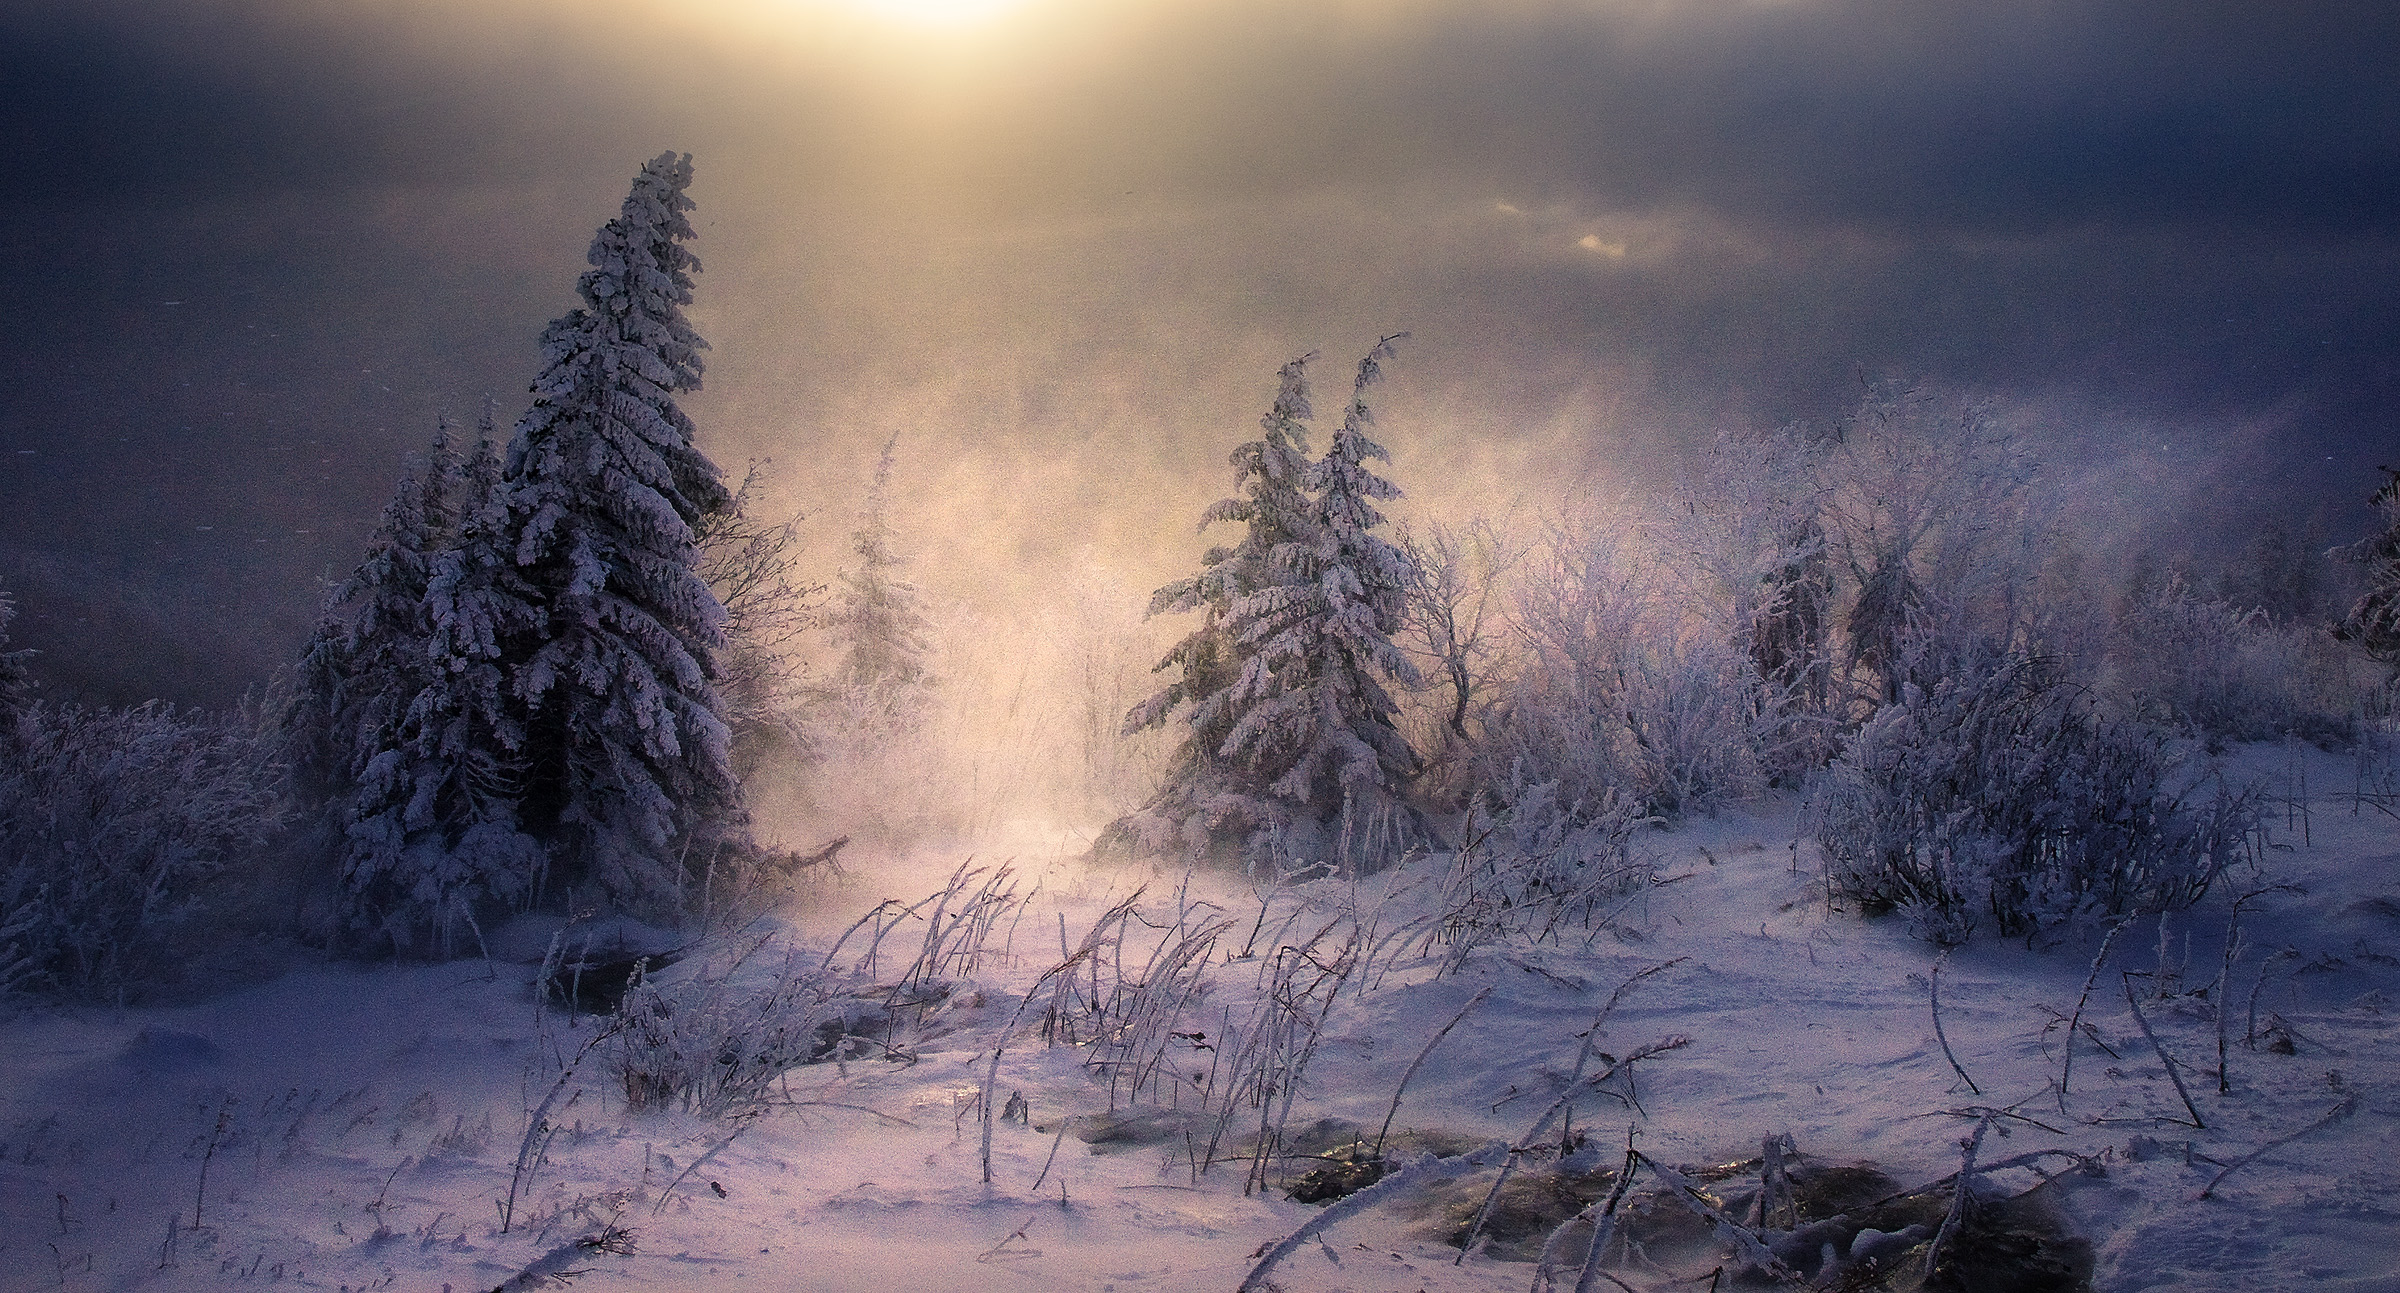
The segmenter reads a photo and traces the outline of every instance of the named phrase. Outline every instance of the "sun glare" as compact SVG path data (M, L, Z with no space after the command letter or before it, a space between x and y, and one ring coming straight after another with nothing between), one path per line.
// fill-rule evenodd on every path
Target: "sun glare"
M889 21L928 28L955 28L969 26L995 17L1021 4L1024 0L838 0L841 7Z

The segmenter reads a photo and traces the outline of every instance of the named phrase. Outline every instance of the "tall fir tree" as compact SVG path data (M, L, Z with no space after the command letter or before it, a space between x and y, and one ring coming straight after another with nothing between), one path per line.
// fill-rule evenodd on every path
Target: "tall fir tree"
M375 754L397 742L400 719L430 675L426 657L430 634L426 595L433 563L454 538L464 470L448 418L443 418L426 457L409 461L356 569L329 591L320 620L304 650L281 717L285 760L313 851L349 868L345 831L357 807L360 778Z
M1394 721L1398 706L1381 680L1416 683L1416 669L1392 638L1400 627L1411 568L1399 549L1373 532L1385 519L1375 503L1400 497L1400 490L1367 465L1390 457L1367 433L1372 419L1365 397L1402 334L1385 338L1361 361L1345 417L1322 458L1309 466L1301 485L1313 496L1312 521L1305 533L1276 545L1271 560L1283 578L1234 601L1226 626L1245 656L1240 676L1226 694L1229 707L1239 714L1220 751L1269 792L1319 817L1393 809L1418 760Z
M1159 663L1180 675L1128 714L1129 732L1181 720L1187 735L1167 788L1111 838L1140 847L1176 846L1193 853L1222 849L1229 833L1247 833L1244 848L1256 848L1264 831L1286 832L1304 846L1336 828L1353 862L1419 827L1400 795L1418 760L1392 719L1398 708L1382 680L1415 680L1414 668L1391 638L1400 625L1410 568L1402 552L1371 532L1384 521L1375 504L1400 492L1365 465L1389 457L1366 433L1371 417L1364 397L1399 337L1389 337L1362 362L1345 420L1322 459L1309 462L1303 420L1310 416L1305 357L1286 366L1261 439L1244 444L1231 455L1241 496L1211 506L1202 522L1239 521L1247 528L1238 544L1209 551L1200 574L1158 590L1151 613L1201 611L1204 621Z
M1185 708L1186 735L1176 759L1185 776L1225 765L1222 749L1236 721L1230 692L1247 656L1225 622L1236 600L1293 577L1276 566L1273 555L1284 545L1313 537L1314 508L1303 487L1309 464L1305 421L1311 417L1306 370L1313 353L1288 362L1278 373L1278 393L1261 422L1261 438L1238 445L1229 456L1237 496L1218 501L1203 512L1201 529L1226 521L1244 525L1242 537L1234 545L1213 547L1203 556L1201 572L1161 588L1152 597L1147 614L1202 612L1202 622L1154 665L1154 673L1174 668L1178 676L1127 714L1127 732L1163 726L1177 709Z
M545 364L509 450L500 547L512 569L482 586L496 592L513 583L532 612L533 630L502 641L512 697L522 708L523 819L570 881L592 881L617 902L656 904L677 899L685 878L679 856L703 827L738 813L738 789L728 761L729 736L713 686L715 653L723 646L724 610L701 577L695 531L705 516L730 503L718 469L695 445L693 427L674 397L700 388L702 340L683 316L700 263L689 252L691 159L668 152L643 165L618 216L599 229L577 288L584 304L550 324L542 336Z
M867 700L872 707L894 715L906 714L926 681L927 621L915 586L901 576L908 560L898 551L898 535L891 522L891 480L897 445L897 434L883 446L851 545L857 562L838 573L842 589L835 599L835 634L844 646L837 679L853 697Z
M435 560L456 540L465 490L465 465L447 418L441 420L425 460L407 466L359 567L329 595L333 640L313 645L310 658L326 681L328 725L334 755L346 767L394 739L399 719L427 678L426 659L432 633L426 599Z

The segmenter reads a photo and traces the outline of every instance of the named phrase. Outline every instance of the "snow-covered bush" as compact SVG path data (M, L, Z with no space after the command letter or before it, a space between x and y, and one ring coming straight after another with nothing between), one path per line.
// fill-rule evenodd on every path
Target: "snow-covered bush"
M1869 706L1897 702L1917 661L1910 644L1936 632L1955 641L2021 642L2025 638L2041 550L2051 537L2036 505L2038 466L2026 441L2003 426L1989 406L1937 392L1879 382L1838 430L1821 472L1824 528L1831 553L1843 571L1841 633L1850 689Z
M2218 740L2257 740L2291 733L2320 738L2339 736L2367 688L2366 680L2352 676L2358 666L2325 630L2313 624L2276 621L2262 612L2199 594L2178 576L2131 600L2118 617L2118 642L2105 675L2108 687L2131 714Z
M132 995L172 963L164 938L197 907L196 886L268 840L281 823L281 774L273 759L273 742L235 723L154 703L128 709L31 705L0 727L0 918L0 991L32 989L88 999Z
M1872 912L1903 911L1921 935L1946 944L1962 943L1987 915L2004 935L2027 934L2062 922L2186 906L2200 897L2242 846L2257 817L2253 796L2184 777L2154 731L2097 714L2088 699L2056 683L2041 660L1985 649L1950 650L1914 641L1899 700L1878 712L1851 739L1811 793L1809 824L1826 862L1828 888Z
M1678 478L1663 507L1643 527L1659 559L1661 580L1686 615L1705 625L1710 638L1746 654L1756 685L1748 699L1757 711L1761 760L1770 777L1793 781L1829 759L1836 727L1835 598L1838 586L1826 510L1825 447L1794 427L1773 434L1720 434L1696 472Z
M795 949L786 949L776 964L762 964L767 943L762 939L722 964L707 964L675 984L638 981L624 995L609 1057L630 1111L676 1109L704 1116L736 1115L764 1101L780 1076L818 1056L827 1046L821 1031L844 1020L833 975Z
M810 738L800 719L806 688L806 668L794 649L823 619L824 584L802 573L803 543L799 513L777 522L764 518L757 494L762 463L753 460L726 507L704 517L694 533L700 556L699 572L725 610L725 648L718 656L718 694L733 739L732 762L746 789L752 777L770 763L805 756Z
M1427 951L1439 948L1444 971L1454 971L1481 948L1505 943L1538 944L1559 939L1572 929L1587 937L1604 925L1608 914L1623 898L1652 882L1651 868L1632 853L1631 839L1639 829L1657 822L1610 792L1591 804L1564 799L1555 780L1527 786L1519 777L1506 794L1507 805L1482 832L1471 832L1443 877L1426 938Z
M1486 717L1481 781L1487 786L1554 783L1565 800L1593 805L1616 795L1644 813L1669 815L1706 810L1762 785L1761 745L1780 722L1762 699L1755 666L1708 624L1682 618L1651 572L1611 545L1571 534L1553 537L1543 569L1526 586L1516 610L1530 662L1503 690L1494 711Z

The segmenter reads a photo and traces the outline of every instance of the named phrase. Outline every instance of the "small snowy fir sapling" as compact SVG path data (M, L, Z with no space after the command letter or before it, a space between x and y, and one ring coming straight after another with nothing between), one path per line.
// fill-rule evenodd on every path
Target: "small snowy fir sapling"
M34 654L30 649L8 650L8 625L17 613L13 600L4 590L0 590L0 740L5 740L5 723L25 706L33 689L33 683L26 664Z
M897 444L896 434L883 446L852 546L858 561L839 575L843 590L836 597L836 633L845 646L839 674L842 685L877 708L896 714L907 710L927 680L924 658L928 625L915 586L899 576L907 560L897 549L897 534L890 522L892 472Z

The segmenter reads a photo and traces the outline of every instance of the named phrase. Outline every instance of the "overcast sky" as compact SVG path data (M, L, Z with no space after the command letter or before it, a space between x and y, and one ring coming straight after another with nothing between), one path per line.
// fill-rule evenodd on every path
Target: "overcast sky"
M1378 410L1415 515L1544 507L1654 485L1713 428L1838 419L1868 378L1894 377L1991 395L2097 509L2132 500L2120 531L2172 546L2312 516L2355 533L2379 462L2400 463L2400 15L2390 4L1596 3L1591 0L983 0L974 18L890 17L860 0L15 0L0 8L0 136L12 176L0 205L0 580L22 603L16 634L58 688L222 701L288 657L438 414L520 413L542 323L568 308L585 249L641 162L665 148L694 153L707 388L687 404L720 464L767 456L776 505L813 509L812 550L830 571L876 445L895 430L926 584L995 605L1044 590L1061 562L1096 561L1141 588L1192 566L1198 510L1227 488L1224 453L1253 429L1283 360L1320 350L1320 407L1338 408L1350 366L1383 332L1410 331Z

